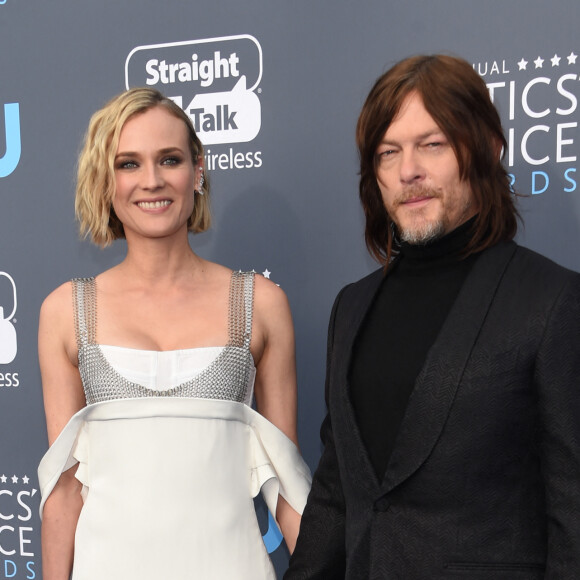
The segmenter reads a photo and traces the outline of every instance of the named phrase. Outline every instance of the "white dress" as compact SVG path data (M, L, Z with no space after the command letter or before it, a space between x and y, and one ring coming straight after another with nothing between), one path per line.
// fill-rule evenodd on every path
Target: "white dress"
M38 470L43 504L63 471L78 463L76 477L81 481L84 503L76 529L73 580L96 580L275 579L274 569L265 548L254 510L253 498L261 491L271 513L275 515L278 494L282 495L297 512L302 513L310 486L310 473L295 446L282 432L250 407L255 373L250 351L253 274L233 273L230 295L230 340L225 347L186 350L161 353L96 345L95 340L95 286L93 278L73 281L77 318L77 337L79 344L79 365L88 405L72 418L42 460Z

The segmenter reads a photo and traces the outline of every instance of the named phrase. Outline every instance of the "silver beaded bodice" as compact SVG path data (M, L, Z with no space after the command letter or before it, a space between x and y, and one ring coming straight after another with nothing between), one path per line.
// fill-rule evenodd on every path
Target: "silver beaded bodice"
M78 348L79 369L88 406L95 403L116 399L147 397L187 397L226 400L244 402L249 388L249 378L253 363L250 347L253 307L254 274L250 272L233 272L230 285L228 322L229 330L228 343L214 361L200 373L191 379L167 390L155 390L130 381L117 372L108 362L96 340L97 303L96 298L96 286L94 278L82 278L72 279L75 317L75 329Z

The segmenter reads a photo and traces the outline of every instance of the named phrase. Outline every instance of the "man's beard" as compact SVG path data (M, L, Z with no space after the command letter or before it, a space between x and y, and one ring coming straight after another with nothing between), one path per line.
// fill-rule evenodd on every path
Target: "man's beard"
M449 213L452 208L448 207L445 203L445 199L438 191L420 186L415 185L408 188L395 199L392 205L392 211L388 212L396 226L399 241L414 245L424 245L434 241L444 236L447 232L449 225ZM407 226L403 227L396 218L396 208L406 201L416 197L429 197L435 199L439 199L441 204L440 213L430 219L423 215L422 209L415 210L411 219L407 219ZM471 205L471 199L467 199L461 213L466 217L469 212Z
M396 211L391 211L392 218L397 228L398 239L403 242L414 245L423 245L442 237L445 231L444 215L441 215L431 221L421 217L423 216L421 210L416 210L415 218L411 227L408 226L405 228L395 219ZM394 210L408 200L417 197L424 197L437 198L441 197L435 191L416 185L407 189L393 201L393 207Z
M413 245L423 245L436 240L443 236L445 229L443 220L438 220L431 222L424 222L415 228L398 229L399 239L403 242Z

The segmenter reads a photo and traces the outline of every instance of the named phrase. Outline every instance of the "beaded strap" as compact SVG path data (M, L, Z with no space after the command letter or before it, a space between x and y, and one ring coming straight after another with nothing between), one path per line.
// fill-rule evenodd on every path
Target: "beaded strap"
M254 272L232 272L229 297L229 318L228 322L229 330L229 345L249 348L251 336L253 309Z
M88 278L76 278L72 280L73 293L74 322L77 345L79 350L84 346L88 344L94 344L96 337L96 286L94 277Z

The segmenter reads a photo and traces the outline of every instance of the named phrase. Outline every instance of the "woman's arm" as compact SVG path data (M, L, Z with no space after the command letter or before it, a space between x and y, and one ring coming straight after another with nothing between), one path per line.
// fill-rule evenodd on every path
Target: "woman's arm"
M288 301L283 291L273 283L258 275L255 278L254 313L254 329L252 341L252 348L257 370L255 385L255 396L258 411L279 429L297 445L296 414L297 406L294 329ZM276 518L291 554L294 549L299 529L301 516L279 495L276 513Z
M86 405L80 376L75 362L77 357L72 306L72 296L70 284L65 284L53 292L44 302L40 312L39 333L39 359L41 372L49 445L56 439L72 415ZM72 569L75 530L82 503L80 492L81 484L74 477L76 466L63 473L46 502L44 507L41 537L42 541L43 580L68 580Z

